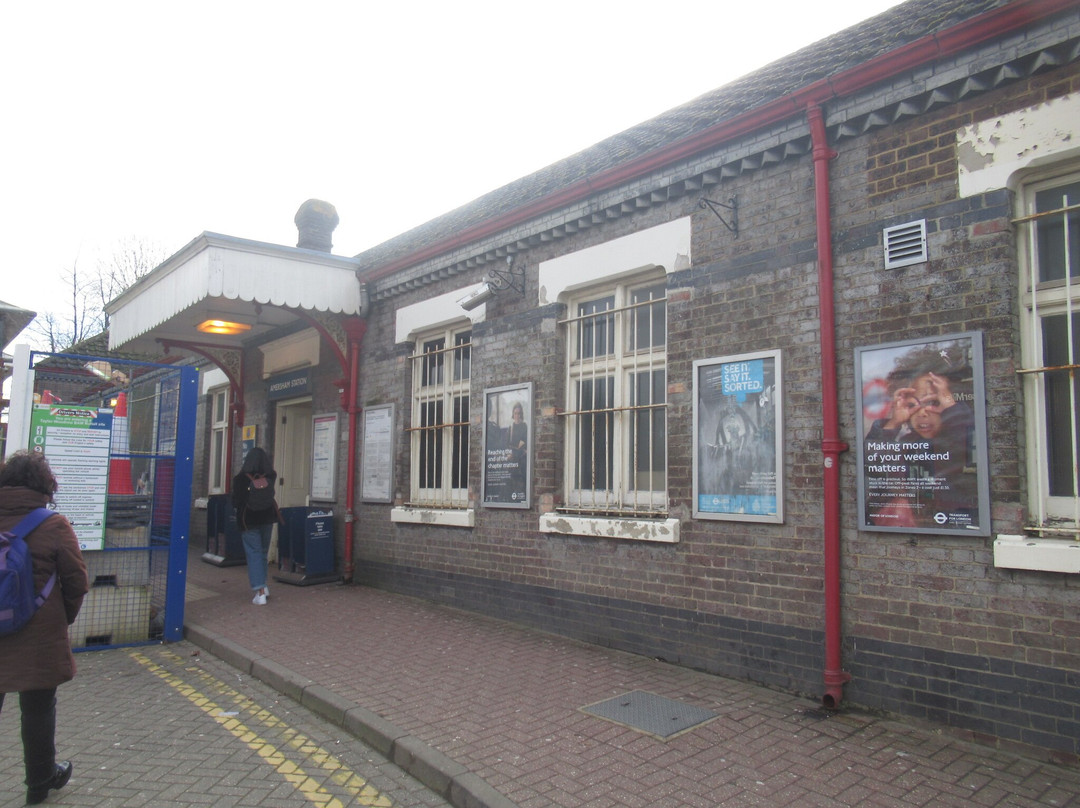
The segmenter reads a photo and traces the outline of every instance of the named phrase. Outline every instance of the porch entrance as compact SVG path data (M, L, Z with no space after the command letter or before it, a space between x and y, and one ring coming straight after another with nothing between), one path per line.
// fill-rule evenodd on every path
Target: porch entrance
M278 503L281 508L301 507L307 505L310 488L312 437L312 405L310 397L278 402L276 412L276 423L273 456L279 480Z

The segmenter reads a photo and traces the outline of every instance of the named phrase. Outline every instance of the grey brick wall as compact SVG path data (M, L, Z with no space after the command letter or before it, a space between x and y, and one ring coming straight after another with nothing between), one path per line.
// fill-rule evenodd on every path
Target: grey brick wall
M504 292L488 305L488 319L473 329L472 413L480 414L483 388L533 381L533 504L527 512L477 508L475 529L392 524L389 505L359 503L357 580L683 664L816 696L823 690L822 428L813 165L806 155L725 181L714 198L738 193L740 229L738 239L690 196L585 230L555 243L538 242L516 257L529 277L525 299ZM1080 69L1073 65L842 143L832 168L841 435L855 441L854 348L963 331L980 331L984 342L993 532L1017 532L1023 525L1022 408L1015 371L1019 348L1016 256L1008 191L957 199L954 131L965 124L1080 89ZM846 697L853 704L944 722L978 740L1036 746L1069 760L1080 754L1080 630L1075 583L1064 576L995 569L988 538L861 532L857 530L855 456L849 452L842 461L842 533L845 666L854 676ZM668 276L669 511L681 521L681 542L665 545L541 534L537 518L562 500L563 424L553 410L566 404L561 305L535 309L538 262L684 216L693 216L693 267ZM783 351L785 522L774 525L692 520L693 361L697 359L779 348ZM480 280L479 269L436 286L381 300L374 308L363 348L361 398L366 405L397 404L396 493L408 494L409 350L393 343L394 309ZM926 264L885 271L880 250L884 226L926 218L931 258ZM473 498L479 500L479 452L471 464ZM476 416L472 437L477 446L482 429Z

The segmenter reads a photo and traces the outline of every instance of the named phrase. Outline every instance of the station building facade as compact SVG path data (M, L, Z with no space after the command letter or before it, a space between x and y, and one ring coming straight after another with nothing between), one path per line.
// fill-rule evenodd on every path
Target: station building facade
M282 504L326 507L334 511L336 568L346 580L464 608L591 642L819 698L830 708L850 704L940 723L980 741L1035 750L1069 762L1080 759L1080 500L1075 372L1080 319L1074 310L1080 266L1080 4L1063 0L911 0L354 257L332 256L333 207L313 199L300 208L296 249L205 233L111 304L112 347L193 352L208 365L197 493L225 493L246 437L268 447L283 478ZM234 326L234 334L194 330L213 319Z

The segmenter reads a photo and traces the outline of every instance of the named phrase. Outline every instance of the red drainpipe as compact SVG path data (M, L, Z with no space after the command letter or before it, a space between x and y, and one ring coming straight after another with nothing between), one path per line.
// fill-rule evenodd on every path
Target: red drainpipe
M831 221L829 161L837 156L827 143L823 113L820 106L808 106L807 113L812 138L815 187L816 232L818 255L819 307L823 426L822 432L824 503L824 538L825 661L823 705L831 709L837 708L843 697L843 686L852 676L842 669L840 574L840 454L849 448L839 437L839 421Z
M349 369L345 384L345 403L348 420L348 452L347 463L344 559L344 579L346 583L352 582L355 568L353 553L354 529L356 518L354 510L358 436L357 431L359 410L358 401L360 347L367 327L367 319L351 318L343 323L349 342Z

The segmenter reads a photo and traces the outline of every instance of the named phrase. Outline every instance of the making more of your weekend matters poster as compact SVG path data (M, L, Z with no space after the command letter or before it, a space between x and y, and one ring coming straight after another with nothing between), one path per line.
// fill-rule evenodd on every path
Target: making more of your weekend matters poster
M860 528L867 530L990 535L981 334L975 332L856 349L858 427Z

